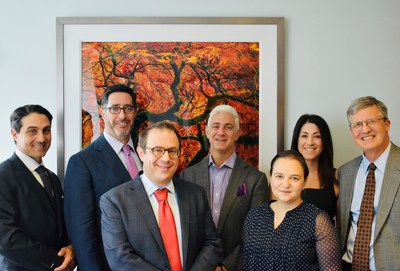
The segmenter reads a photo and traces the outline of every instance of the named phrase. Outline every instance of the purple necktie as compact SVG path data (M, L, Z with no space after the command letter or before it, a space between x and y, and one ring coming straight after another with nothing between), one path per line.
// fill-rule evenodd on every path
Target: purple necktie
M128 171L132 179L134 179L138 172L138 169L134 160L132 156L131 155L131 147L128 145L124 145L123 148L123 150L126 160Z

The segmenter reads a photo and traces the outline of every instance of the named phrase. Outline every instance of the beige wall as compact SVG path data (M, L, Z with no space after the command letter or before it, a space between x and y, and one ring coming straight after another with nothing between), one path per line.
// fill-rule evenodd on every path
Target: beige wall
M304 0L248 0L211 0L199 1L177 0L149 0L143 1L131 0L97 1L68 0L43 0L8 1L2 4L0 11L0 79L1 84L0 131L0 161L4 160L12 154L14 147L9 130L9 116L16 107L29 103L39 103L45 106L56 116L56 23L56 17L101 16L232 16L286 17L286 54L285 147L290 146L291 132L298 117L304 113L315 113L324 117L332 129L335 151L335 162L338 166L360 153L353 143L347 127L345 112L349 103L358 96L372 95L377 97L387 104L392 122L391 135L393 141L400 145L400 108L399 104L400 80L400 0L375 1L369 0L338 1ZM53 145L44 162L56 172L57 122L53 127Z

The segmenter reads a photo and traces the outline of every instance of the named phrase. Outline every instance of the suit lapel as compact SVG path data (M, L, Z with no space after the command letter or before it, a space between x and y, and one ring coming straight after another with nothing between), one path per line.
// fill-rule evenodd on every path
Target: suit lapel
M94 146L95 154L98 158L98 159L104 163L104 167L108 168L108 170L113 171L119 180L130 180L131 178L128 171L127 170L123 164L118 156L104 137L103 133L95 142L96 142Z
M40 184L32 173L26 166L18 157L15 153L10 159L12 163L16 177L18 180L22 180L23 185L27 187L32 190L34 186L35 188L33 189L40 191L41 198L46 199L50 202L52 202L51 198L50 197L45 190L41 184Z
M376 223L375 234L374 238L376 239L382 229L384 224L388 217L400 185L400 179L398 178L400 171L400 150L397 146L392 143L392 146L390 151L385 169L383 180L381 193L378 206L378 210Z
M223 201L223 202L217 228L219 233L222 229L227 218L232 209L237 198L237 194L236 192L240 184L244 182L248 173L247 166L241 159L239 156L237 156L227 187Z
M141 180L138 175L133 181L131 181L132 185L130 186L131 192L129 194L131 199L133 203L136 207L138 211L143 218L146 224L153 236L159 246L166 256L166 252L163 243L158 224L156 219L154 215L154 211L153 210L150 202Z
M190 191L185 190L183 185L182 185L181 181L175 178L173 180L178 202L180 218L181 222L182 242L182 247L183 257L182 261L183 265L183 270L186 270L187 252L189 249L188 245L189 241L190 223L190 207L191 209L190 202L191 204L190 195Z
M198 184L205 188L205 189L207 193L207 199L209 203L210 204L211 204L210 199L210 185L209 170L208 161L209 163L209 158L207 157L200 162L200 166L196 168L198 169L197 170L195 174L199 179L199 183Z
M345 169L341 172L339 177L340 179L340 197L341 199L339 208L341 217L340 221L341 225L340 224L341 230L341 236L342 246L347 238L350 222L350 214L351 204L353 196L355 181L357 174L358 168L362 157L360 156L349 163Z

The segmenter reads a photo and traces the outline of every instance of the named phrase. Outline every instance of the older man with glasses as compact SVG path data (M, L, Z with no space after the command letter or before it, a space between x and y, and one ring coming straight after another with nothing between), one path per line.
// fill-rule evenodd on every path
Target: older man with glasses
M339 204L337 220L343 253L343 270L400 270L400 148L390 141L389 132L391 123L388 116L388 110L384 103L371 96L366 96L354 100L346 112L351 133L355 142L362 151L362 155L347 163L338 169L338 178L340 186Z

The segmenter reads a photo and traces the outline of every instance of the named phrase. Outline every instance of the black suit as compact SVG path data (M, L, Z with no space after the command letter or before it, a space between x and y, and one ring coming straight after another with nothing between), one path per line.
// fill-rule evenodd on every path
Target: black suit
M11 158L0 164L0 270L15 271L19 271L52 270L62 264L63 258L56 256L60 249L68 245L65 228L63 213L63 193L60 181L54 173L49 172L54 192L54 199L48 194L21 160L14 154Z

